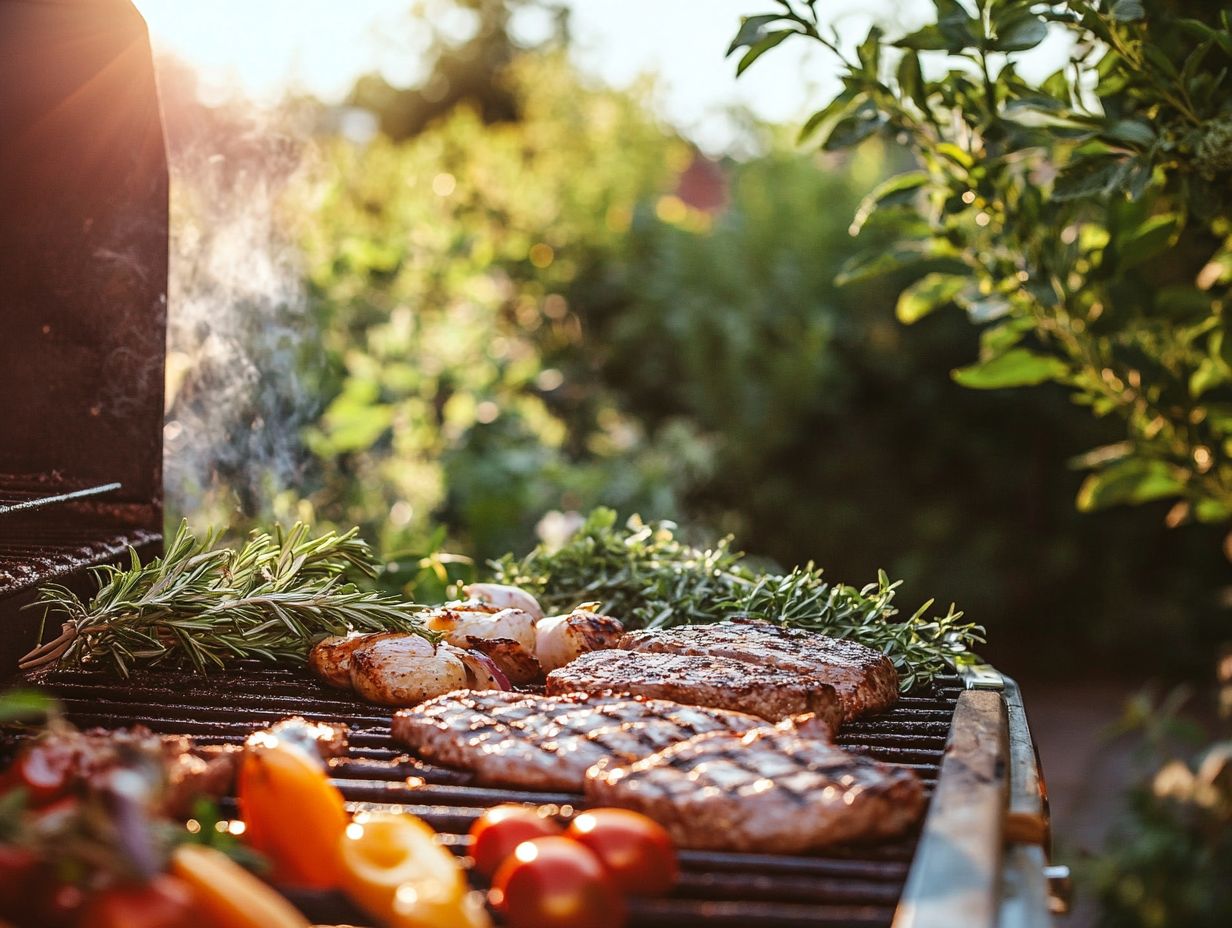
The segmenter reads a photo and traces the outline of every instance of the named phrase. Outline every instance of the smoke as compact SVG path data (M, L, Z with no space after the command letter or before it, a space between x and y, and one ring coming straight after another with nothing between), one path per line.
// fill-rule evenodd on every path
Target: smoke
M299 432L316 412L301 380L316 341L298 256L284 220L286 195L304 175L310 149L306 138L285 115L203 107L187 94L169 93L166 73L160 75L167 128L172 193L166 411L164 450L166 503L169 522L187 515L194 523L233 522L270 516L278 493L301 482L306 461Z

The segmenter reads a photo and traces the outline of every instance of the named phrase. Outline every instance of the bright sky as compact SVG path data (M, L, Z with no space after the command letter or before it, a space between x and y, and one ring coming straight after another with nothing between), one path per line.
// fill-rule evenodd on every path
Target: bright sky
M237 92L264 104L275 101L287 88L304 89L325 100L338 101L360 74L378 69L392 83L405 86L423 77L427 37L409 14L411 0L212 0L208 3L179 0L135 0L147 20L156 49L175 54L197 69L205 93L220 98ZM822 51L790 43L766 57L737 82L733 63L722 56L742 17L773 8L767 0L571 0L576 62L584 72L620 86L647 72L659 75L664 115L709 148L718 150L730 142L734 131L725 111L735 105L748 105L759 117L777 121L799 119L834 81L834 64ZM903 9L918 10L923 0L897 4L891 0L841 0L832 4L834 19L844 34L863 36L874 14L902 19ZM449 14L449 4L429 1L426 12L452 34L466 35L467 18ZM516 34L533 40L544 26L529 13L515 23Z
M273 102L289 88L305 90L329 102L342 98L358 76L377 69L396 85L408 85L424 77L427 36L410 14L413 0L134 0L147 19L156 49L172 52L198 70L204 92L221 97L238 92L261 103ZM807 42L789 42L767 55L737 81L734 62L722 56L742 17L774 9L772 0L570 0L577 64L584 72L621 87L647 72L659 75L663 115L713 152L728 145L737 134L726 112L736 105L748 106L761 119L798 122L835 84L835 64L827 53ZM893 32L921 24L932 4L925 0L829 0L830 19L850 43L863 37L874 18ZM465 37L469 21L445 0L420 0L425 14L450 34ZM542 34L543 24L531 13L515 21L515 33L529 41Z

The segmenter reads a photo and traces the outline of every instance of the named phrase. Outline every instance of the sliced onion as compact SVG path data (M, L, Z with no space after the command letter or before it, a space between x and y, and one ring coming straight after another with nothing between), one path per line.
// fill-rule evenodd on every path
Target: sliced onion
M484 672L488 674L495 683L498 689L505 691L511 691L512 687L507 677L495 662L487 655L474 649L460 649L462 660L473 669L471 661L481 666Z

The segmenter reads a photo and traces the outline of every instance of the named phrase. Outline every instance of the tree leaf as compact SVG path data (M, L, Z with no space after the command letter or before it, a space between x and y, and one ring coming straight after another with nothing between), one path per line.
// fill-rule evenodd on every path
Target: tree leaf
M925 172L914 171L893 176L880 184L862 200L858 207L849 231L854 235L858 235L870 217L878 208L909 203L914 200L920 188L929 182L929 177Z
M926 275L904 290L899 296L896 307L897 318L905 324L911 324L923 318L942 306L953 302L954 298L969 281L965 276L935 272Z
M1038 46L1047 36L1047 27L1043 20L1034 15L1027 13L1011 20L999 28L994 50L1005 52L1025 51Z
M908 49L902 56L898 65L896 77L901 93L914 102L923 110L928 110L927 97L918 53L912 49Z
M798 144L805 142L824 127L827 122L836 121L850 108L854 100L858 98L860 91L849 87L833 99L824 107L812 114L801 129L797 139Z
M885 118L877 109L875 105L870 101L863 104L853 113L839 120L821 145L824 150L833 151L851 147L878 131L885 123Z
M1086 478L1079 490L1077 498L1077 507L1083 512L1120 504L1138 504L1178 495L1184 491L1184 485L1175 478L1169 465L1160 461L1133 457L1121 460Z
M780 14L764 14L743 18L740 28L726 52L727 57L740 48L752 45L759 41L765 32L765 27L783 18Z
M1123 237L1118 237L1116 244L1116 257L1118 268L1127 269L1158 255L1167 249L1180 226L1181 218L1178 214L1169 213L1150 217Z
M936 24L929 24L914 32L902 37L893 43L896 47L913 50L944 50L950 47L951 43L949 39Z
M952 372L953 379L960 385L975 389L996 389L1036 385L1061 378L1068 373L1068 366L1056 357L1039 354L1024 348L1014 348L999 356Z
M736 74L738 78L762 55L782 42L791 35L798 34L795 30L786 29L769 33L749 48L738 64Z
M875 79L879 69L880 61L881 39L884 34L883 30L877 25L873 25L870 29L865 40L857 48L857 57L866 72Z

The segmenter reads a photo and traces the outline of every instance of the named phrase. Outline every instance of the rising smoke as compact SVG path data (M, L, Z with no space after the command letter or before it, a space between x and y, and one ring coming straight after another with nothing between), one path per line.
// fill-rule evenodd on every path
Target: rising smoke
M278 491L299 484L306 463L299 432L316 411L300 380L307 361L311 366L312 324L297 251L281 217L283 196L304 176L310 148L306 137L285 114L201 106L162 67L160 77L167 130L172 189L166 419L163 433L167 521L187 516L194 524L270 516Z

